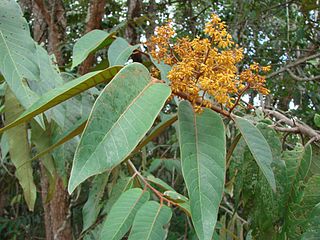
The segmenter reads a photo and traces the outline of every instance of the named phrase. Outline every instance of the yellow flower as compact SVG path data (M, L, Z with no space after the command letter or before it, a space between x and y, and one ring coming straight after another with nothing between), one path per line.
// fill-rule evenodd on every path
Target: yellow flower
M147 44L152 57L159 61L163 61L173 67L168 74L168 78L171 82L171 86L173 94L184 93L197 111L201 111L201 106L206 107L212 107L212 101L204 99L205 94L211 95L216 103L221 104L227 108L233 108L237 98L246 90L250 88L258 91L264 94L268 94L269 90L265 88L265 78L258 73L270 71L270 66L260 67L258 63L253 63L246 69L240 73L237 66L243 60L243 49L234 43L230 34L227 32L226 25L217 15L213 14L210 21L206 25L204 31L209 37L202 39L198 37L191 40L187 37L177 39L174 45L172 39L175 33L170 22L166 25L156 29L156 33ZM203 100L199 107L199 99Z

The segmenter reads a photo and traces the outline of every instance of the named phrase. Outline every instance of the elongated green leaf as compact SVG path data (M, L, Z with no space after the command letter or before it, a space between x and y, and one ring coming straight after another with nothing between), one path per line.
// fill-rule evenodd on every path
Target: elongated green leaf
M113 168L127 157L151 127L156 117L160 111L171 92L170 88L166 85L161 83L152 82L148 71L142 64L134 63L123 68L97 98L89 118L88 123L83 134L76 152L70 177L68 189L70 193L82 182L91 176Z
M168 224L172 216L172 212L170 208L164 205L160 205L160 204L154 201L149 201L142 206L137 213L133 223L132 229L129 236L128 240L164 240L166 233L164 229L164 225Z
M33 171L30 159L30 148L28 140L27 129L27 124L21 124L15 128L8 131L6 135L8 139L10 156L13 163L16 168L15 174L18 179L21 186L23 190L24 197L29 209L29 210L33 211L36 198L36 187L33 180ZM17 117L23 110L22 106L19 103L9 88L7 88L5 99L6 109L6 121L11 121Z
M272 153L268 144L264 137L258 129L251 123L247 120L239 117L235 117L234 120L241 133L247 144L251 152L259 167L269 183L274 192L276 189L276 184L274 174L271 167L272 159Z
M167 183L160 179L155 177L151 174L149 174L146 178L149 182L154 184L161 188L162 189L166 191L166 190L170 190L175 191L172 187L167 184Z
M96 220L102 207L101 199L103 196L106 185L107 184L110 172L107 172L96 176L95 177L92 182L92 186L89 193L88 199L85 204L82 210L83 220L83 231L87 230Z
M25 109L38 99L38 96L29 88L27 80L39 81L40 70L36 61L36 45L30 35L28 24L24 18L19 6L15 1L1 1L0 14L0 71L16 97Z
M177 191L172 191L168 190L170 191L166 191L162 194L165 196L169 199L175 202L179 203L188 202L188 198L187 198L183 195L176 192Z
M116 240L121 239L127 233L133 222L137 212L145 202L149 200L149 193L145 192L138 188L133 188L123 193L115 203L112 208L109 215L104 223L100 239L111 240Z
M181 161L183 176L188 190L191 210L191 217L197 234L200 239L211 240L216 222L220 203L224 187L226 165L225 161L226 153L226 142L224 125L220 116L211 110L205 109L203 113L199 114L194 112L189 102L184 101L179 104L178 115L180 137L179 135L180 144Z
M47 93L36 102L21 115L11 123L0 129L0 133L6 130L15 126L20 123L24 122L58 104L86 90L96 85L101 83L110 81L117 73L122 67L116 66L102 71L92 72L85 75L81 77L71 81L59 87L53 89Z
M114 33L110 33L110 34L104 31L100 30L93 30L81 37L75 44L73 50L73 58L72 65L71 69L72 69L78 65L86 59L89 54L100 49L105 47L111 44L113 40Z
M119 65L123 65L127 62L129 57L132 55L133 51L139 47L139 44L132 46L124 39L120 37L117 37L117 38L111 45L108 50L108 57L110 66Z

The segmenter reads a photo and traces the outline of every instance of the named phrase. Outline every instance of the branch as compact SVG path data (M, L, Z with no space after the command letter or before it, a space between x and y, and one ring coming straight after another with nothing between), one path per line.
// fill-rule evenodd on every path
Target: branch
M294 62L290 63L285 66L281 68L277 71L270 74L266 76L266 78L270 78L275 76L285 71L288 71L288 69L296 66L307 61L315 58L320 57L320 51L319 53L301 58L298 59Z
M291 127L292 128L286 128L276 127L275 129L279 131L287 132L300 133L309 137L315 141L319 141L320 139L320 134L315 130L309 126L305 124L294 121L294 120L287 117L281 113L277 111L268 109L263 109L263 112L267 115L272 116L277 119Z
M289 69L285 70L289 73L292 78L298 81L313 81L320 80L320 75L319 75L312 77L301 77L296 75Z

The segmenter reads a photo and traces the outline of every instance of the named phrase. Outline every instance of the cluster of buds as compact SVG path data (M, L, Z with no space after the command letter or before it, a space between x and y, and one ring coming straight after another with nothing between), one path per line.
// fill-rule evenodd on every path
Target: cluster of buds
M208 38L201 38L197 37L193 39L186 37L179 39L173 44L173 38L175 34L171 22L164 26L157 28L155 35L147 43L148 48L152 57L157 61L161 61L173 67L168 74L173 94L179 96L182 92L194 106L196 110L200 110L202 106L207 107L211 107L213 102L220 104L226 108L233 109L238 100L245 91L252 89L256 90L263 94L268 94L269 90L265 88L265 77L259 74L269 71L271 67L261 67L256 63L252 64L250 67L239 73L237 65L243 60L243 50L236 45L232 39L231 35L227 32L225 23L217 15L213 14L210 21L205 26L204 32ZM207 96L211 96L214 101L209 100ZM199 97L202 101L199 107Z

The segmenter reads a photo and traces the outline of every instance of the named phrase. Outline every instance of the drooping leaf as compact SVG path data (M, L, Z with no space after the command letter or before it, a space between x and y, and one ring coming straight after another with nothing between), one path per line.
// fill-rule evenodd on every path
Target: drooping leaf
M101 49L111 44L113 40L114 33L108 33L104 31L100 30L93 30L81 37L75 44L73 48L73 58L72 65L71 69L72 69L77 66L86 59L89 54Z
M276 184L274 174L271 167L272 159L272 153L268 144L264 137L258 129L251 123L247 120L239 117L235 117L234 120L250 150L259 167L263 173L270 185L274 192L276 189Z
M101 199L103 196L106 185L107 184L110 172L107 172L102 174L95 176L92 182L92 184L91 189L90 189L88 198L82 209L83 223L83 231L87 230L96 220L103 205L102 204Z
M68 189L70 193L82 182L91 176L113 168L127 157L136 146L150 128L171 92L170 88L164 84L151 81L148 70L142 65L137 63L133 63L124 67L101 93L96 101L76 152L69 182Z
M40 70L36 61L36 45L30 35L28 24L24 18L19 5L14 1L1 1L0 14L0 71L14 94L22 105L23 107L27 108L39 98L29 87L27 81L28 80L38 81Z
M11 123L3 128L0 129L0 133L6 130L15 126L20 123L28 120L35 116L72 97L100 83L107 82L111 80L117 73L122 67L116 66L102 71L92 72L80 77L65 84L59 87L53 89L45 94L16 119Z
M164 205L160 205L160 204L154 201L149 201L142 206L137 213L133 223L132 229L129 236L128 240L164 240L166 233L164 229L164 225L168 224L172 216L172 212L170 208Z
M133 46L129 44L126 40L120 37L117 37L115 41L111 44L108 50L108 57L110 66L119 65L123 65L127 62L129 57L132 55L133 51L137 49L139 46L139 44Z
M184 101L179 104L178 115L180 137L179 138L180 144L182 173L188 190L191 210L191 217L197 234L199 239L210 240L212 237L217 218L220 203L224 187L225 173L226 142L224 125L220 116L211 110L205 109L203 113L199 114L194 112L189 102Z
M115 203L107 217L106 221L104 223L100 239L111 240L120 240L127 233L131 226L133 222L137 212L145 202L149 200L149 193L145 192L138 188L133 188L123 193Z
M18 179L19 183L23 190L24 198L27 204L30 211L34 211L34 206L36 199L36 194L37 190L33 178L33 171L31 163L30 147L28 142L27 125L25 124L19 124L16 128L12 129L5 134L8 140L9 149L11 160L16 168L15 175ZM23 111L23 107L19 103L18 101L9 88L7 88L5 99L6 111L6 122L9 122L13 120ZM1 153L4 154L4 152Z

